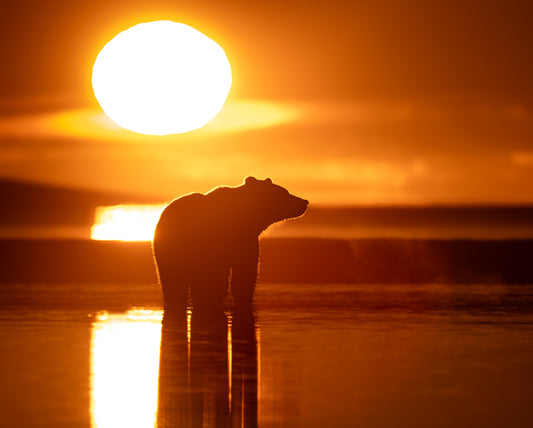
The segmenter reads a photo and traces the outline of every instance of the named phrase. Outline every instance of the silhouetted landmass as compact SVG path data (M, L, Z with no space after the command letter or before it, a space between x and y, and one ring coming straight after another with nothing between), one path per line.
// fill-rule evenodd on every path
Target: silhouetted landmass
M533 284L533 264L530 259L533 252L533 240L504 240L500 241L460 240L360 239L362 240L273 238L262 240L262 250L259 282L300 283L348 283L371 284L420 283L458 283L462 284L487 283ZM0 244L0 255L2 262L0 273L0 282L36 283L59 282L138 283L157 282L149 242L120 242L60 240L55 241L37 240L2 240Z
M533 249L533 240L504 240L500 241L462 240L363 239L347 241L341 240L279 240L273 239L264 241L263 247L264 253L262 258L264 265L260 279L265 282L282 282L384 284L393 283L533 283L533 265L530 260Z
M312 205L304 217L296 222L290 222L290 233L294 236L307 236L331 238L395 238L418 239L520 239L533 239L533 205L446 205L412 206L319 206Z
M0 212L0 225L37 225L41 226L52 225L70 225L91 226L94 220L94 212L96 207L104 205L111 205L125 203L149 203L160 202L160 200L138 195L115 193L55 186L22 181L0 180L0 198L2 205Z

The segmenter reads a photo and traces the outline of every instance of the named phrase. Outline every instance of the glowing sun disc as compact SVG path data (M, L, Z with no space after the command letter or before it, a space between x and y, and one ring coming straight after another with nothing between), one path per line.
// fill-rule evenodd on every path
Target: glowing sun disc
M232 81L230 64L223 49L214 41L197 30L184 24L170 21L156 21L136 25L120 33L105 45L98 55L93 67L92 83L95 96L105 113L120 126L138 133L153 135L162 135L187 132L204 126L220 111L228 95Z

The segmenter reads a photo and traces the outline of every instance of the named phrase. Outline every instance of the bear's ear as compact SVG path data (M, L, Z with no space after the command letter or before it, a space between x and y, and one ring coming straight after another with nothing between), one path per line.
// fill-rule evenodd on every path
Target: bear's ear
M272 182L271 178L268 178L263 181L267 182L265 183L272 184Z
M255 177L249 176L245 178L244 182L245 184L249 184L254 183L258 181Z

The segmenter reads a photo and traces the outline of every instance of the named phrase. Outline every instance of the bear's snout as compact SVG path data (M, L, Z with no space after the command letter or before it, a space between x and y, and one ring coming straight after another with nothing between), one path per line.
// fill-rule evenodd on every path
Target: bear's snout
M298 198L297 211L298 211L297 216L299 216L303 215L306 211L308 207L309 203L309 201L301 198Z

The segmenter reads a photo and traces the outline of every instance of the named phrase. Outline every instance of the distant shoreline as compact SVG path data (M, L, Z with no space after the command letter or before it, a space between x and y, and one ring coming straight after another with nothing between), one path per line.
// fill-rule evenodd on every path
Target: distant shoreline
M533 253L533 239L491 240L387 239L264 238L263 242L259 282L306 283L389 284L412 283L479 284L533 284L533 265L530 258ZM128 242L73 240L0 239L0 255L2 259L2 268L0 272L0 283L157 283L149 242Z

